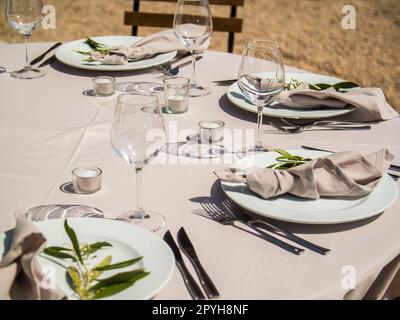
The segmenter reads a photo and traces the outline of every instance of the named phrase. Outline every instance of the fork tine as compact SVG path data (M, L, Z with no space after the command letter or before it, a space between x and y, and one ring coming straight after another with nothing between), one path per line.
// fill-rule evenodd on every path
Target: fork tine
M214 203L210 203L210 206L215 210L217 214L220 218L222 220L231 220L232 218L229 213L227 213L224 211Z
M220 222L221 220L221 215L217 212L219 211L215 209L208 200L207 200L202 203L201 204L204 210L215 220Z
M216 219L215 219L211 216L210 215L206 210L202 209L194 209L196 210L192 210L192 214L193 213L200 216L211 220L216 221Z

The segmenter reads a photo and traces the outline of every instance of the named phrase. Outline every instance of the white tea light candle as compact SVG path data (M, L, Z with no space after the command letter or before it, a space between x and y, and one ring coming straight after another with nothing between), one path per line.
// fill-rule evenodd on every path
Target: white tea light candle
M177 113L182 113L187 111L187 99L183 96L171 96L173 97L168 97L167 102L167 106L172 112Z
M96 167L78 167L72 171L73 179L73 184L74 190L78 193L87 193L87 194L96 192L101 189L101 180L102 170Z
M115 93L115 79L112 77L104 76L100 76L93 79L93 88L96 94L102 96L107 96L111 95Z
M165 103L167 112L174 114L183 113L188 110L189 88L190 81L188 78L180 77L174 77L172 78L168 78L164 80L164 85Z
M199 127L200 141L203 142L209 143L218 142L222 140L223 138L223 132L225 125L226 124L222 121L218 120L212 121L204 120L199 122Z

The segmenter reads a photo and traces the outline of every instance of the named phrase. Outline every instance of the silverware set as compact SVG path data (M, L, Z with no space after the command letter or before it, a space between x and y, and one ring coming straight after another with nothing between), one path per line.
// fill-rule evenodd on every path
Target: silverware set
M192 212L196 214L218 222L224 225L228 225L233 226L241 230L245 230L236 224L240 224L251 229L252 233L261 238L285 250L294 254L299 255L303 253L305 249L297 247L280 239L277 236L295 243L305 248L322 255L327 255L330 251L330 249L325 248L306 240L275 224L260 219L256 219L249 216L237 205L229 199L224 199L219 206L217 204L207 200L201 203L202 209L197 209Z
M170 231L166 232L163 239L170 247L175 257L175 261L177 266L180 271L189 293L194 300L203 300L207 298L210 299L221 296L220 295L216 287L204 268L201 263L193 245L184 228L183 227L178 230L177 237L179 247L176 243ZM186 266L179 248L181 248L182 252L186 255L193 266L202 288L206 294L206 297L194 278L189 271Z

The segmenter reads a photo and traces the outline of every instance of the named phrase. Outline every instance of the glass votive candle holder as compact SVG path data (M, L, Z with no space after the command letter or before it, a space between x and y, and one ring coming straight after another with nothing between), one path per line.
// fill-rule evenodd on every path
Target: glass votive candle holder
M77 167L72 171L72 175L73 189L78 193L83 193L88 194L98 192L101 188L101 183L102 169L95 167Z
M93 78L93 89L97 96L109 96L114 94L115 92L115 79L114 77L106 76L101 76Z
M217 120L204 120L199 122L199 134L200 142L205 143L211 143L220 142L224 137L224 130L225 124L223 121Z
M189 89L190 79L183 77L173 77L164 79L164 86L165 102L166 112L171 114L175 114L184 113L188 111L189 97Z

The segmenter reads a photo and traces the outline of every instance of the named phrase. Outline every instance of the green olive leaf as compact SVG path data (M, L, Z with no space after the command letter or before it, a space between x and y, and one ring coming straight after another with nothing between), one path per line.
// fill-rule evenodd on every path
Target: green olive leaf
M319 84L315 84L313 85L317 87L321 90L325 90L332 87L332 85L323 83L317 83Z
M140 261L143 257L139 257L134 259L124 261L114 264L104 266L96 267L92 270L98 271L101 271L117 269L126 267L134 264Z
M92 268L92 279L95 280L103 273L103 271L99 271L95 269L97 268L106 266L110 264L112 260L112 256L111 255L107 255L100 263L99 262L93 270Z
M87 244L83 246L82 245L81 251L83 255L88 255L92 254L105 247L111 247L113 246L109 243L105 241L100 241L102 242L96 242L91 244Z
M334 88L338 91L340 91L342 89L349 89L353 88L360 87L360 85L356 83L352 82L341 82L333 85Z
M76 258L70 254L57 249L59 247L48 247L43 250L43 253L49 256L50 256L61 259L71 259L76 262Z
M75 253L78 258L78 259L83 265L83 261L82 257L78 240L75 232L68 224L67 220L65 220L64 225L65 230L73 246Z
M91 298L92 299L94 300L103 298L108 297L112 295L114 295L128 288L134 284L136 282L141 279L145 277L150 273L147 272L142 272L138 274L137 274L135 278L132 278L132 280L126 282L118 283L111 285L102 288L97 290Z
M102 279L97 279L98 283L91 287L89 290L90 291L94 292L111 285L128 282L135 281L139 278L139 279L148 274L150 274L147 272L143 270L145 269L136 269L136 270L125 272L119 273L108 278Z

